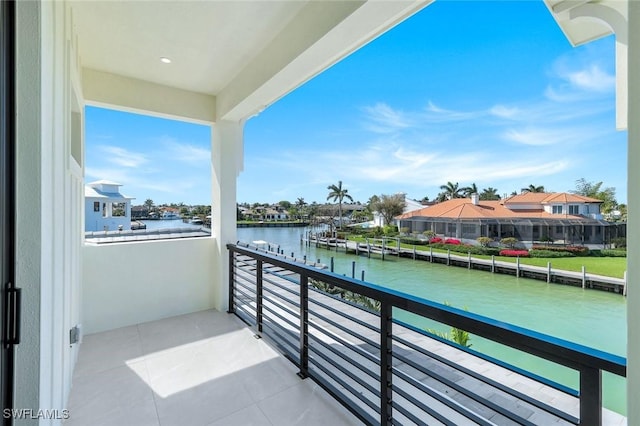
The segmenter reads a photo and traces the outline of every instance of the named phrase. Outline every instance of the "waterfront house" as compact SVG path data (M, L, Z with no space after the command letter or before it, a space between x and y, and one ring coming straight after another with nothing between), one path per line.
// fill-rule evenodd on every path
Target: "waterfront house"
M4 1L0 3L0 114L0 168L2 283L6 283L2 306L10 308L2 318L2 329L8 332L0 355L3 407L48 411L49 415L25 420L19 424L60 425L76 375L75 389L83 389L93 403L85 405L88 415L83 424L107 424L159 424L158 411L168 414L176 424L198 415L201 425L215 422L222 409L230 407L238 414L264 416L251 400L281 390L276 379L290 381L281 405L271 405L281 416L328 404L328 395L296 383L278 367L276 352L266 351L268 359L250 358L249 339L228 344L211 359L201 359L202 370L188 370L174 390L164 386L144 368L149 353L173 355L180 347L199 353L188 344L212 336L235 338L239 332L220 319L227 314L205 314L169 321L169 317L210 309L222 312L228 309L230 273L228 244L236 243L236 181L243 168L243 132L246 121L327 68L430 4L431 0L360 1L124 2L59 1ZM211 125L212 237L86 246L83 239L84 173L84 105L95 105ZM544 0L550 13L574 46L615 33L617 46L617 128L628 129L629 188L640 180L640 80L640 2L604 0L592 1ZM640 405L632 402L640 390L640 290L640 238L630 238L628 246L628 425L640 425ZM75 369L79 348L91 340L103 349L83 356L96 360L88 371ZM640 191L628 192L629 228L640 227ZM583 384L599 389L601 370L591 369ZM328 409L321 409L321 423L338 424ZM393 368L385 351L388 370L379 369L380 378L389 378ZM252 359L241 364L229 356L230 350ZM102 358L104 348L118 348L118 357ZM142 333L155 336L155 347L139 340ZM15 324L17 303L23 316L20 329ZM213 380L205 374L227 368ZM601 402L596 392L591 392L594 408ZM245 385L250 380L260 378L262 385ZM390 305L384 305L386 315L392 316ZM518 25L515 17L504 25ZM380 392L391 394L390 385Z
M131 200L135 198L122 195L119 190L121 184L105 180L100 180L86 184L84 193L85 203L85 231L100 231L129 230L131 227Z
M427 207L409 212L397 217L399 227L407 227L412 233L421 233L431 231L438 235L473 240L482 236L489 237L497 240L507 237L514 237L523 242L545 242L552 241L570 244L600 244L610 241L610 224L602 218L600 211L601 200L568 193L540 193L526 192L501 200L490 201L480 200L477 193L468 198L456 198Z

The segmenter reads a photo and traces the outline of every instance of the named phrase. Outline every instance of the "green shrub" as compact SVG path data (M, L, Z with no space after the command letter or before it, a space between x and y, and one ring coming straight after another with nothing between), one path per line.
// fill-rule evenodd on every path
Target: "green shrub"
M430 243L431 247L444 250L450 250L451 252L467 254L470 253L473 255L498 255L500 250L497 248L483 247L479 246L465 245L458 245L439 243Z
M584 246L557 246L535 245L530 249L535 250L541 250L559 252L565 252L570 253L576 256L589 256L589 248Z
M492 242L492 239L489 237L482 236L484 237L479 237L475 240L482 246L485 247L490 243Z
M500 241L500 243L509 247L512 248L518 243L518 239L513 237L505 237L507 238L502 238Z
M563 251L558 251L538 249L531 249L528 256L536 258L558 258L571 257L575 257L575 255L569 252Z
M626 250L602 250L601 252L602 256L609 257L627 257L627 254Z
M400 240L401 243L415 245L427 245L429 244L428 240L421 239L410 237L401 237Z

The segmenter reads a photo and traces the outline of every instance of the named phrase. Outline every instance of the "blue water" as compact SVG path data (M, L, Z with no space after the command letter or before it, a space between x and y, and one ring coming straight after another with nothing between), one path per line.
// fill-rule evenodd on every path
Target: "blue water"
M622 356L626 356L626 299L618 294L548 283L541 281L455 267L387 256L385 262L376 257L369 258L301 245L300 239L305 230L301 228L239 228L238 239L244 242L262 240L279 245L288 256L293 252L298 258L306 255L309 260L320 259L322 263L330 264L330 258L334 257L334 272L351 276L352 262L356 262L356 278L360 278L364 269L366 281L411 294L440 303L447 301L454 307L465 308L472 312L539 332ZM482 352L576 389L578 388L578 376L576 372L480 338L472 335L472 349ZM626 384L623 378L606 374L602 376L604 381L603 400L606 407L624 414L626 409ZM394 316L422 327L433 327L448 332L447 326L430 323L426 320L414 317L405 312L394 312Z
M203 225L197 225L189 223L186 223L181 220L148 220L140 221L146 225L148 229L157 229L178 228L191 227L195 228L199 228Z

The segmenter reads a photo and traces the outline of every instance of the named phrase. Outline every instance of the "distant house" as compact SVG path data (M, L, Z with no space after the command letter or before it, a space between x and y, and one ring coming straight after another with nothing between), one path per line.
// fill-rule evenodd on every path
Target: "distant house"
M85 184L85 231L109 231L118 230L120 226L125 230L131 229L131 200L135 198L122 195L119 191L121 184L105 180L101 180Z
M400 227L408 227L412 233L420 233L430 230L439 235L465 239L475 239L481 235L497 239L508 237L514 237L521 241L552 241L574 244L599 244L608 241L611 224L603 219L600 212L601 200L568 193L523 193L503 200L493 201L480 201L476 193L470 198L453 199L404 214L396 218Z

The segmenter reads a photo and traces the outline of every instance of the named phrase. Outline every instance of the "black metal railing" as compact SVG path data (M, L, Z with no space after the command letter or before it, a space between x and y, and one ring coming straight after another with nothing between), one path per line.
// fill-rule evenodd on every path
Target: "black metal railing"
M372 284L338 275L258 249L229 244L229 312L237 315L275 343L286 356L299 367L299 377L313 379L366 424L430 423L427 419L453 425L468 421L485 425L495 424L489 417L505 419L512 424L542 424L553 421L561 424L602 425L602 372L608 372L626 378L626 359L594 349ZM573 393L579 400L579 413L569 413L455 362L440 354L434 344L442 346L442 342L428 338L425 331L399 321L393 316L402 311L439 322L575 370L579 375L579 391ZM503 402L516 400L514 410ZM492 397L487 397L486 388L491 387ZM560 391L567 391L567 387L557 386ZM543 420L529 421L529 417ZM455 351L464 352L459 346Z

